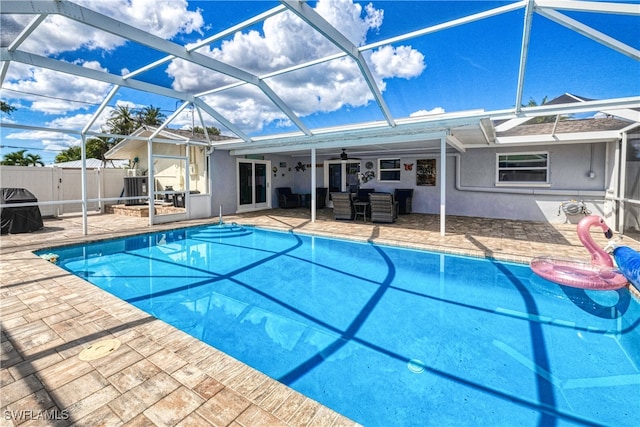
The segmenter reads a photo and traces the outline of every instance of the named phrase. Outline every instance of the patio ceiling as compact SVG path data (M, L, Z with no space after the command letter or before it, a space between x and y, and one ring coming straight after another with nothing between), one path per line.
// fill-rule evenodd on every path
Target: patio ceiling
M609 2L530 0L517 1L469 15L404 33L391 38L360 46L355 45L304 1L280 0L280 4L195 44L185 45L170 41L98 12L69 1L15 1L3 0L0 12L2 16L2 35L0 47L0 79L3 85L12 62L80 77L110 85L111 89L83 127L78 129L55 129L55 131L90 135L102 135L89 130L107 105L125 88L175 99L182 106L163 124L168 127L181 111L191 105L200 118L212 118L232 139L224 142L210 141L216 149L230 150L235 155L274 152L286 152L292 155L306 155L312 147L320 154L338 154L341 148L347 148L350 155L378 155L392 150L407 153L418 150L439 149L441 139L445 138L452 149L463 151L468 147L496 143L492 120L593 111L610 111L640 108L640 98L637 93L628 97L534 107L522 107L523 93L532 27L532 17L537 14L636 61L640 60L640 50L567 16L568 12L640 16L638 4ZM495 111L476 110L408 117L395 117L382 89L378 85L364 53L375 49L491 18L518 10L524 11L518 73L515 86L504 89L513 92L514 107ZM352 58L369 90L382 119L330 127L311 127L273 87L273 79L306 70L342 57ZM218 43L238 31L250 28L270 17L287 12L292 13L313 31L317 32L336 48L333 54L307 62L281 68L266 75L258 75L234 65L201 53L199 49ZM155 53L155 59L120 76L108 71L84 67L65 60L63 56L47 56L20 49L48 16L60 16L144 47ZM207 101L212 96L246 86L255 88L256 96L267 99L294 127L294 131L278 135L251 136L231 117L224 115ZM146 74L179 58L183 63L226 76L230 83L195 92L183 91L145 79ZM5 122L2 127L53 130ZM18 25L18 15L30 15L33 19L26 25Z

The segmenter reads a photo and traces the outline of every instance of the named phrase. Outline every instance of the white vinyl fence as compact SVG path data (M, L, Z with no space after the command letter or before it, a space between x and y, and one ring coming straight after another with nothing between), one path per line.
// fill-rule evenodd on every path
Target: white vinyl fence
M54 202L77 201L82 199L81 175L82 171L78 169L65 169L57 167L50 167L0 166L0 188L25 188L35 195L39 202ZM110 198L118 198L122 194L126 169L102 168L87 170L87 199ZM39 206L42 216L56 216L64 213L81 212L83 206L79 203L62 203L58 204L50 204ZM89 202L88 211L105 208L97 202ZM116 200L105 204L117 204Z

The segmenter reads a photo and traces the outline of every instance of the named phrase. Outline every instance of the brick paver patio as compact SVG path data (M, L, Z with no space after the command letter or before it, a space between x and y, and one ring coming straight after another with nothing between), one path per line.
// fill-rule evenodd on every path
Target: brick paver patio
M33 250L61 245L175 228L218 221L214 219L148 226L147 219L112 215L90 215L89 235L83 236L81 215L68 215L58 218L45 219L45 229L33 233L2 236L0 240L1 268L0 302L1 330L0 406L2 410L1 425L83 425L172 426L221 425L249 426L258 425L327 426L354 425L352 421L224 354L34 255ZM525 222L447 216L447 237L440 237L438 216L416 214L401 216L395 224L384 225L349 221L334 221L328 208L319 212L317 222L311 222L308 209L262 211L244 215L225 216L224 221L321 235L342 236L347 238L525 262L535 256L547 255L587 258L587 254L577 238L574 225ZM80 352L107 339L116 339L120 346L103 358L81 361ZM640 249L640 243L626 238L624 244ZM599 244L607 243L599 232L593 234Z

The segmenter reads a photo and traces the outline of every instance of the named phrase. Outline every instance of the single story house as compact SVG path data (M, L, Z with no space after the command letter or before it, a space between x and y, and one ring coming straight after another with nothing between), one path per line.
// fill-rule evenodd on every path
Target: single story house
M114 147L106 156L111 159L139 159L137 167L148 173L149 161L154 163L153 178L155 197L161 197L167 188L191 195L185 216L191 218L230 214L278 207L276 188L291 187L293 192L307 195L315 201L315 188L323 187L332 191L354 191L362 187L388 193L400 188L413 190L412 211L416 213L462 215L537 221L564 222L572 219L572 212L562 209L564 202L575 201L592 213L604 216L615 229L640 230L639 206L623 199L640 200L640 111L628 109L617 109L579 118L562 116L495 120L479 112L460 115L434 115L433 120L399 121L395 128L368 126L366 131L358 132L331 129L308 138L285 136L264 142L218 137L209 145L203 135L187 135L176 130L145 128ZM566 93L547 104L582 103L590 100Z

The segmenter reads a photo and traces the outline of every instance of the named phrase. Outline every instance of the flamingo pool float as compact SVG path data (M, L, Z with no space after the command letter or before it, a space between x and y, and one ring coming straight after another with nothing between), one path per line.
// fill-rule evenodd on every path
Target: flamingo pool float
M553 282L569 286L586 289L611 290L619 289L628 283L627 278L615 267L611 256L596 244L591 236L589 231L592 226L599 226L609 240L613 235L611 230L606 224L604 218L597 216L587 216L578 223L577 233L581 242L591 255L591 262L550 257L538 257L533 259L530 264L533 271L538 275Z

